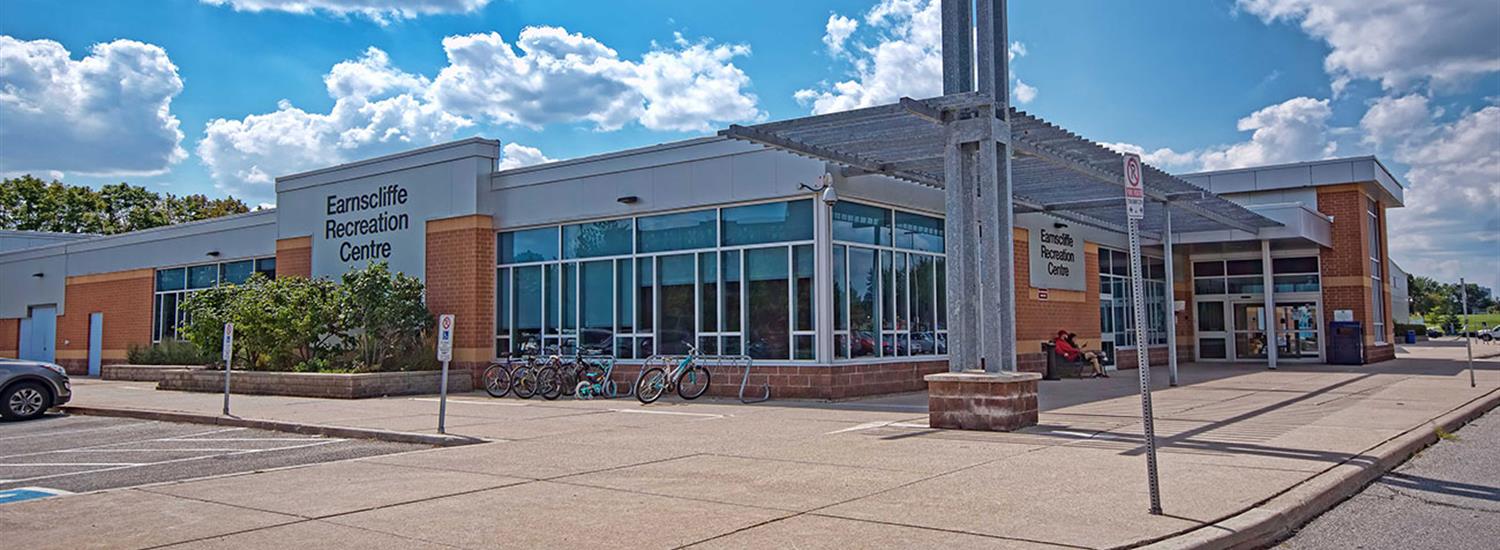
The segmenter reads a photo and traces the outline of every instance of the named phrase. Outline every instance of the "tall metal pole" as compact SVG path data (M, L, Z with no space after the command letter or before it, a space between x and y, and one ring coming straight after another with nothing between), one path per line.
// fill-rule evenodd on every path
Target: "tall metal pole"
M1465 339L1469 371L1470 376L1471 388L1476 387L1476 383L1474 371L1472 349L1472 342L1470 335L1469 314L1467 300L1466 283L1463 277L1460 278L1462 310L1464 318L1462 331Z
M1272 270L1271 248L1269 240L1261 239L1263 298L1263 307L1262 320L1264 333L1263 335L1269 370L1276 370L1278 359L1278 340L1275 313L1274 282Z
M1143 435L1145 440L1150 498L1150 513L1154 515L1162 514L1159 490L1156 445L1154 434L1154 424L1150 386L1149 355L1146 344L1147 340L1146 321L1143 292L1139 220L1130 218L1128 225L1130 252L1132 302L1135 336L1142 406Z
M1163 240L1165 271L1165 316L1168 351L1169 384L1174 387L1178 385L1178 361L1176 332L1177 328L1175 305L1175 286L1173 244L1170 203L1162 203L1165 211L1164 219Z

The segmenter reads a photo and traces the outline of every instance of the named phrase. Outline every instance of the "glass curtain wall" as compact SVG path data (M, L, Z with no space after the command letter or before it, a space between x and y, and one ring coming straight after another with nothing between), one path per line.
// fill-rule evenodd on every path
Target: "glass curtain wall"
M275 278L275 257L264 258L202 264L156 270L153 310L152 341L157 342L179 338L179 329L186 320L186 315L180 305L192 293L221 284L241 284L255 273L261 273L268 278Z
M1100 247L1099 254L1101 348L1112 362L1116 356L1115 350L1121 348L1134 348L1136 344L1133 315L1131 309L1130 263L1128 253L1118 250ZM1165 299L1166 288L1164 259L1142 254L1141 258L1143 270L1143 284L1146 311L1148 346L1165 345L1167 340L1167 305Z
M764 203L501 232L498 237L496 354L557 353L613 354L622 359L643 359L655 354L684 354L692 344L705 354L740 355L772 360L814 360L815 310L812 200Z
M932 356L946 353L946 321L944 243L944 224L943 219L902 211L841 200L832 208L832 266L834 355L836 359L883 357Z

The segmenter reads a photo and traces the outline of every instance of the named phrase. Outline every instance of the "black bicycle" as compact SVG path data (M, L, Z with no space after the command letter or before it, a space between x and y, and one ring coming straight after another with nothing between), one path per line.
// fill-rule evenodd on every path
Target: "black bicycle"
M485 370L482 378L485 390L491 397L500 398L511 392L512 386L512 368L511 363L513 359L508 358L503 361L492 362Z

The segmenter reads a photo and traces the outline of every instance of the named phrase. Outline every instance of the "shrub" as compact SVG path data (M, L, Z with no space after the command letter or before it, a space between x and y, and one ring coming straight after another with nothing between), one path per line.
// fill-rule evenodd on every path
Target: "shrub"
M131 345L127 351L127 360L129 364L146 365L206 365L212 361L211 357L190 342L178 340L167 340L147 346Z
M345 273L342 285L325 279L293 277L269 279L257 274L241 285L224 285L195 293L182 304L188 319L181 333L209 358L220 357L224 322L235 323L235 366L248 369L309 372L340 372L432 368L434 360L422 360L421 351L433 355L425 340L434 319L423 303L424 286L420 280L390 271L383 262Z

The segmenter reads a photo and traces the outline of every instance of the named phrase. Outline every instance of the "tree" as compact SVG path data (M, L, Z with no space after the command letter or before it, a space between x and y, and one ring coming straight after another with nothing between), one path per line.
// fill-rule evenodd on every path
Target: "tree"
M169 193L161 194L122 182L104 186L97 191L89 187L69 185L57 181L47 182L30 175L0 180L0 229L79 233L114 234L247 212L249 208L241 201L232 197L211 199L199 194L178 197Z
M377 262L345 273L342 278L342 311L344 327L349 328L358 368L369 370L380 369L387 359L398 355L401 351L420 347L425 333L433 325L433 317L423 302L424 286L420 280L403 274L391 272L385 262Z

